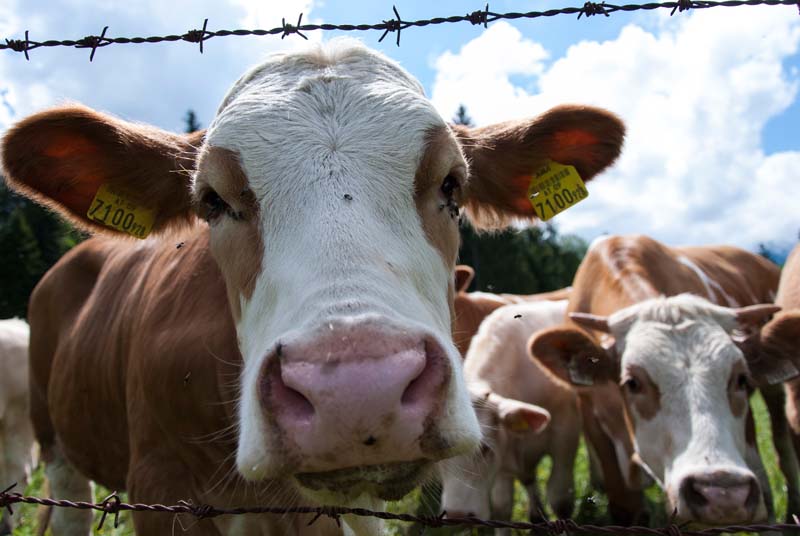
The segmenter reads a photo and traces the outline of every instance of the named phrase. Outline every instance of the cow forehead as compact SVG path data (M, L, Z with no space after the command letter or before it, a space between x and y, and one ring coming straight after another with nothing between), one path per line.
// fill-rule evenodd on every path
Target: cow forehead
M237 152L258 198L276 195L269 187L291 191L296 186L319 180L323 175L338 180L357 180L370 193L380 192L386 196L386 175L406 178L401 189L404 194L413 191L413 178L431 132L445 128L445 123L425 97L419 84L397 64L351 40L304 52L277 56L257 67L237 82L226 97L208 131L208 145L225 148ZM280 186L276 186L269 178L280 177Z
M743 362L743 355L727 333L716 322L706 319L684 319L679 324L674 324L651 321L634 322L626 334L622 359L622 370L635 366L643 368L657 384L671 384L677 388L688 383L701 382L708 385L712 382L727 384L729 374L736 362Z

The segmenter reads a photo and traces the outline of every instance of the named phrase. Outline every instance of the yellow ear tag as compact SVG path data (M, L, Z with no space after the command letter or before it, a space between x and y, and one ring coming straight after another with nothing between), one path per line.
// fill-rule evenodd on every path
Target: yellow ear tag
M106 226L141 239L146 238L152 228L155 218L152 210L141 206L125 197L122 193L104 183L98 190L87 213L87 217Z
M581 178L575 168L570 165L565 165L549 160L532 177L528 190L528 197L537 215L541 220L546 221L588 197L588 192Z
M513 419L510 425L511 430L515 432L524 432L529 431L530 427L526 419L522 418Z

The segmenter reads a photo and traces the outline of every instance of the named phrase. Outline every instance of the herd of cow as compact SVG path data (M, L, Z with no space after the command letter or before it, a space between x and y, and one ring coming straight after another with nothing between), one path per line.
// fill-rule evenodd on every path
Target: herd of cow
M205 132L181 136L72 105L51 109L24 119L4 134L0 154L8 185L96 235L70 251L43 277L29 299L28 322L5 321L0 329L0 486L25 479L35 436L53 497L90 501L92 481L128 492L132 502L173 504L180 500L219 506L322 504L379 508L433 478L443 481L442 506L449 516L510 517L515 477L529 490L532 519L542 513L534 469L545 454L554 460L546 497L556 516L569 517L574 504L573 467L580 434L586 439L595 483L608 493L610 514L621 523L642 521L644 488L654 481L664 489L674 519L714 525L760 521L774 517L769 485L756 445L749 395L759 388L770 410L775 444L788 485L789 512L800 512L800 472L793 444L800 444L800 321L800 252L794 252L783 270L760 257L732 247L670 248L643 236L607 237L592 244L570 288L542 295L520 296L466 292L473 273L457 264L459 211L478 229L535 219L528 189L532 177L548 160L572 166L586 182L613 163L622 149L624 126L611 112L587 106L558 106L534 118L475 128L447 125L425 97L419 83L392 61L353 40L340 39L299 52L276 54L237 80ZM249 515L208 518L181 527L194 535L375 534L383 530L377 519L345 516L343 526L324 518L310 525L308 516ZM54 536L90 534L91 511L55 509L49 521ZM149 512L133 514L137 534L172 534L174 516ZM106 190L114 192L115 222L102 215Z

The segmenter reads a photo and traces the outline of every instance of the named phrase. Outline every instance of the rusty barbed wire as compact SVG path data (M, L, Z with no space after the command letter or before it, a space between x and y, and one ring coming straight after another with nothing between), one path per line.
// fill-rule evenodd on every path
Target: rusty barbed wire
M302 24L302 12L294 25L283 19L281 26L269 29L208 30L208 19L205 19L202 29L193 29L181 34L144 37L110 37L106 35L107 25L99 35L92 35L74 40L69 39L37 41L30 39L30 33L26 29L24 39L5 38L5 45L0 41L0 49L21 53L29 60L29 52L39 48L66 47L91 49L89 60L93 60L97 49L116 44L140 44L184 41L190 43L199 43L200 53L204 52L204 43L215 37L280 35L282 40L293 33L307 40L303 32L324 30L353 31L383 31L379 43L390 33L396 33L396 45L399 46L401 32L408 28L467 22L488 27L488 23L500 20L533 19L565 15L577 15L578 19L598 15L609 16L618 12L649 11L661 9L670 9L670 15L693 9L707 9L717 7L732 7L762 5L774 6L778 5L797 6L800 14L800 0L679 0L670 2L616 5L603 2L586 2L581 6L567 7L542 11L496 13L489 10L489 6L466 14L415 20L403 20L395 6L391 17L378 23L368 24Z
M124 511L169 513L190 515L200 520L226 515L261 514L314 514L309 526L322 517L327 517L339 523L342 515L351 515L420 524L427 527L504 528L529 531L533 534L563 534L659 535L668 536L705 536L744 532L761 533L771 531L795 531L800 533L800 524L775 523L768 524L734 525L693 530L674 524L658 528L635 526L580 524L568 518L534 523L482 519L475 517L450 518L445 516L423 516L408 514L398 514L361 508L339 507L314 507L306 506L284 507L259 506L251 507L219 508L205 504L194 504L190 501L180 501L174 505L131 503L122 502L118 494L114 492L99 503L25 496L11 491L15 484L0 492L0 512L4 509L13 515L12 504L33 504L51 507L98 511L103 513L97 525L100 530L109 516L113 516L115 528L119 523L119 513Z

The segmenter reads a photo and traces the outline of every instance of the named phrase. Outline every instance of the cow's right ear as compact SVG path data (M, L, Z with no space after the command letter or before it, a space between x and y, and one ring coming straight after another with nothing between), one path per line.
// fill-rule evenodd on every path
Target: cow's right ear
M532 336L529 342L529 356L549 370L555 376L563 381L576 387L589 386L605 382L617 382L619 375L619 364L612 348L607 350L600 346L586 333L574 327L560 326L539 331Z
M93 231L119 232L88 219L87 214L100 187L104 185L120 195L129 203L147 210L153 217L152 229L158 231L171 225L190 222L193 217L190 170L194 168L196 150L203 137L203 132L180 135L120 120L82 106L66 106L38 113L13 126L3 137L0 158L9 186L40 203L56 210L81 228Z
M532 118L472 128L461 125L452 126L469 163L469 179L463 200L470 222L478 229L506 227L513 220L532 220L537 217L530 199L528 191L533 175L550 161L572 166L585 183L612 164L620 154L626 127L619 118L607 110L582 105L560 105Z
M748 367L757 385L771 385L785 382L799 376L800 370L800 310L790 310L778 313L758 331L746 337L734 340L738 343L748 362Z
M455 292L466 292L469 286L473 280L475 275L474 269L467 265L457 265L455 269Z

